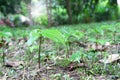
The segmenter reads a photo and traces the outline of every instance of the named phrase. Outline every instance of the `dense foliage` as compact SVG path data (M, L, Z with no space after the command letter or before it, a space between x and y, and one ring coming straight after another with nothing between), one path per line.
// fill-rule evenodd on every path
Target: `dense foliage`
M0 10L3 14L4 12L4 15L6 15L10 13L13 13L11 14L19 12L20 6L20 4L21 0L16 0L18 1L14 0L0 0Z
M82 22L86 22L86 23L94 21L112 20L116 20L119 16L118 13L118 9L117 0L45 0L45 5L46 3L48 10L47 8L48 14L48 18L44 16L40 17L42 18L37 18L35 21L37 20L38 23L45 25L49 24L52 25L69 24L74 24ZM26 16L26 14L30 16L30 12L27 10L30 10L26 6L27 4L30 8L31 2L32 0L17 0L19 1L11 0L6 0L2 1L2 0L0 2L0 12L2 12L5 16L10 13L14 14L15 13L20 13Z
M59 0L55 1L57 2L53 1L53 10L57 11L56 12L56 14L54 11L53 15L54 13L57 15L53 16L55 18L55 22L57 19L57 23L58 21L61 25L61 19L63 20L63 24L66 23L70 23L68 22L72 23L87 22L96 21L100 21L113 19L117 19L118 15L117 17L118 13L117 15L117 0L65 0L67 1L63 0ZM68 8L69 7L71 8Z

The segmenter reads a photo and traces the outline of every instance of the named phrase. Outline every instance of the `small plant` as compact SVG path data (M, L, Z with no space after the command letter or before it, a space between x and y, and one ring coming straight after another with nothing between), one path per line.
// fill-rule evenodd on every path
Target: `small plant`
M96 49L98 49L98 45L101 35L104 35L104 32L102 28L100 27L96 27L93 29L91 29L91 33L96 35L95 36L94 38L94 35L91 39L91 36L88 40L88 41L93 42L95 42L96 46Z
M67 58L64 58L60 60L55 60L57 61L56 64L60 66L65 68L66 67L70 64L71 61Z
M86 52L82 49L81 49L77 52L72 54L70 58L70 59L72 62L76 62L76 60L79 64L81 60L82 61L84 62L87 57L87 56Z
M62 75L58 73L56 74L52 74L51 77L53 80L62 80L61 77L62 79Z
M57 43L60 43L64 45L65 46L66 46L65 43L63 35L57 30L53 29L45 30L35 29L37 30L33 30L30 34L30 38L27 43L29 44L27 45L30 45L35 42L37 41L35 40L39 40L39 48L38 55L39 69L40 67L40 59L41 47L42 43L41 45L42 41L42 38L48 38L53 41Z
M117 46L119 39L119 37L117 41L117 35L119 35L120 30L119 26L119 22L118 24L113 24L116 26L112 26L106 27L106 31L109 35L107 36L112 38L110 38L110 42L116 45L116 54L117 52Z
M40 67L40 59L41 47L41 42L42 38L41 33L39 29L35 29L37 30L33 30L30 34L30 38L27 43L29 46L34 42L37 40L39 41L39 48L38 53L38 57L39 69Z
M77 41L77 42L82 38L84 37L84 33L78 30L73 30L69 28L63 28L61 31L63 34L65 40L66 48L66 55L70 56L69 55L70 42L71 43L73 43Z
M119 33L119 27L118 27L119 25L118 24L115 24L110 26L102 26L103 29L106 30L107 34L109 34L108 37L112 37L111 41L113 42L115 45L117 40L116 40L117 33ZM115 25L115 26L114 26Z
M76 62L80 63L81 57L81 53L79 52L75 52L77 53L73 53L70 58L71 61L73 62L78 61Z
M46 25L44 26L48 25L48 20L46 15L41 15L43 16L40 16L34 19L35 22L42 25Z
M79 49L81 50L77 52L72 54L70 58L71 62L76 62L81 63L81 62L85 65L83 66L86 66L86 60L88 55L86 53L83 49ZM85 71L86 71L86 67L85 67Z
M3 49L4 49L6 45L5 46L6 42L7 42L11 39L8 38L12 36L13 35L9 32L4 32L0 31L0 48L2 48L3 52L3 63L5 63L5 54Z

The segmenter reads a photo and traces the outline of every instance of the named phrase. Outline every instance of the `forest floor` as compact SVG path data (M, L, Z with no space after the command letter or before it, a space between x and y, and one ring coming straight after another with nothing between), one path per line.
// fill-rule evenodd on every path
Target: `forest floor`
M31 46L28 46L27 43L29 36L31 30L40 28L45 29L45 28L40 26L34 27L26 27L16 28L2 27L1 25L0 30L1 31L10 32L14 35L13 36L9 38L8 42L6 42L6 46L4 47L0 45L0 80L120 80L120 56L114 57L115 59L109 63L104 63L105 61L101 62L103 61L99 62L105 57L105 52L109 52L108 53L106 58L108 58L108 55L116 54L115 56L120 54L120 44L119 46L120 38L120 32L118 32L117 45L115 44L111 44L110 47L104 50L89 50L89 53L94 54L94 53L98 55L93 57L97 57L93 61L85 59L80 60L80 62L72 62L67 58L65 58L65 48L60 46L59 49L56 49L57 46L51 40L47 39L46 39L42 45L41 60L40 67L39 69L38 58L38 46L39 45L35 44ZM80 27L89 27L93 26L112 25L117 22L102 22L100 23L81 24L75 25L70 25L55 27L58 29L60 29L64 27L69 27L75 30L80 29L82 28ZM82 43L79 46L77 43L73 44L69 47L69 53L68 57L80 49L83 48L88 51L88 47L89 45L95 46L95 43L90 43L88 42L84 44L83 45L87 46L87 47L85 47L81 45L83 42L79 41ZM3 52L5 55L5 63L3 60ZM101 45L97 45L100 47L101 47Z

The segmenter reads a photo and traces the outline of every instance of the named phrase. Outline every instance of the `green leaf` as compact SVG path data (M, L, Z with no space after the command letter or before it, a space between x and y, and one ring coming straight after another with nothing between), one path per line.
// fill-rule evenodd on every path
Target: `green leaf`
M92 42L96 42L97 40L94 38L89 38L88 41Z
M64 27L64 28L61 29L61 33L64 35L65 41L67 41L73 32L74 31L69 28Z
M31 53L32 51L33 53L34 49L38 49L38 46L34 45L36 46L32 46L29 48Z
M98 33L101 35L104 35L104 31L102 27L95 27L95 28L90 30L91 33L99 34Z
M101 35L104 35L104 30L101 28L99 28L98 31Z
M99 39L98 42L99 43L102 45L104 45L108 40Z
M74 62L75 61L76 61L80 63L81 56L80 52L75 52L77 53L73 53L70 57L70 60Z
M8 37L12 36L12 33L8 32L0 32L0 37Z
M13 34L9 32L5 32L4 34L3 32L4 37L11 37L12 35Z
M29 46L33 44L31 43L33 43L39 38L41 33L40 29L36 29L32 31L31 32L29 36L30 36L30 37L28 41L27 42L27 43Z
M71 35L78 39L78 40L82 38L83 36L84 38L84 33L79 31L80 30L75 30L77 31L74 31Z
M42 36L46 37L58 43L60 42L61 43L65 46L66 46L64 37L61 32L55 29L48 29L50 30L47 29L45 30L44 30L40 33L42 33Z

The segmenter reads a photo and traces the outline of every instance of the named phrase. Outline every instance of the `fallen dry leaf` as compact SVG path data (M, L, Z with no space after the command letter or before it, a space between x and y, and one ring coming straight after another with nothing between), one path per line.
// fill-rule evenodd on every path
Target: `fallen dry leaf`
M106 80L106 77L104 76L95 76L95 79L98 80Z
M105 45L107 47L109 47L111 45L110 42L106 42Z
M120 55L118 54L112 54L107 57L109 58L98 60L102 63L106 63L105 64L111 63L120 59Z
M83 63L72 63L67 67L69 71L72 71L78 68L83 67L87 67L87 64Z
M47 69L48 70L52 70L53 68L48 66Z
M24 64L24 62L22 61L6 61L5 64L6 67L16 67Z
M7 73L5 73L5 74L0 80L7 80L7 75L6 77Z

